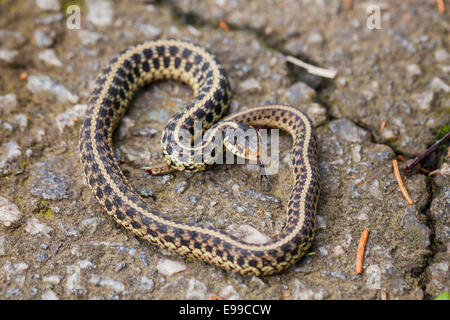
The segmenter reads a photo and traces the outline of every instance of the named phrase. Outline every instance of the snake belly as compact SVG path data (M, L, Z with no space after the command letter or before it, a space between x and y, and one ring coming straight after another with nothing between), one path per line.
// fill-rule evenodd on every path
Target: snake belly
M177 79L192 86L195 98L171 119L164 130L162 139L163 151L167 160L179 170L196 170L197 164L176 163L171 157L170 150L164 149L164 140L180 127L190 131L193 120L200 120L207 129L221 119L227 110L230 91L224 70L215 57L203 48L189 42L173 40L159 40L143 43L126 49L111 61L98 78L96 86L90 98L86 118L81 128L79 148L81 164L88 184L98 201L115 221L142 239L181 255L197 258L224 269L250 275L270 275L286 269L300 259L309 248L314 237L316 220L315 214L320 191L316 140L312 123L305 114L293 107L281 105L261 106L227 116L223 120L240 122L249 125L257 125L281 129L288 132L293 137L292 160L293 185L287 206L287 216L285 226L279 234L264 244L247 243L214 227L185 223L166 217L144 201L127 180L114 156L112 144L112 135L122 118L134 93L145 84L162 79ZM203 164L198 164L198 168L204 168Z

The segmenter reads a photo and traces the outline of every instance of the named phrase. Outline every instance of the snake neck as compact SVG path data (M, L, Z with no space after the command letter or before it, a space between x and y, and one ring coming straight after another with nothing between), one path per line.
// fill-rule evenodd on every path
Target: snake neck
M162 138L162 150L165 158L169 165L177 170L194 172L203 170L217 162L222 153L224 146L229 147L224 142L229 134L237 129L241 129L242 125L238 123L225 121L217 122L211 126L211 123L207 123L205 128L202 124L202 120L196 120L191 128L181 125L179 129L175 130L164 130ZM170 127L170 121L168 127ZM194 130L190 130L192 127Z
M216 152L210 153L213 149L217 150L221 148L221 145L215 144L218 135L226 128L220 125L213 126L227 113L231 94L227 80L221 76L216 87L208 87L200 91L204 93L201 93L196 96L193 102L182 107L167 124L162 133L161 140L162 151L169 165L179 170L197 171L205 169L207 165L214 163ZM199 158L199 154L207 157Z

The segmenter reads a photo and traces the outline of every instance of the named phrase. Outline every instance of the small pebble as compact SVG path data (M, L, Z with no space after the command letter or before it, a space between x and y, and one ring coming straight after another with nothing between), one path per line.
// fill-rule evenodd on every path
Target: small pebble
M389 129L391 128L386 128L381 132L382 137L388 141L393 141L397 139L397 137L393 130Z
M32 235L42 235L48 238L51 238L50 234L53 230L52 228L44 224L40 223L38 219L34 217L28 219L24 230Z
M77 296L81 295L86 294L87 290L86 289L82 284L80 267L76 266L69 265L67 268L67 273L70 274L67 278L66 282L65 283L66 290L68 294L73 294Z
M361 145L356 145L352 147L351 156L352 154L352 160L356 163L357 163L361 161L361 157L360 153L361 149Z
M131 128L131 134L135 136L151 137L155 136L158 132L159 131L153 128L133 128L135 127Z
M99 33L86 30L79 30L78 29L77 34L82 44L86 46L89 45L96 45L99 41L104 40L105 40L106 37Z
M35 20L36 24L48 25L51 24L62 21L64 17L64 14L62 13L54 13L56 14L47 15L40 17Z
M15 49L20 47L27 41L26 39L21 33L7 30L0 30L0 42L2 46L3 47L11 49Z
M430 86L435 92L444 91L442 92L449 93L450 91L450 86L446 84L443 80L437 77L434 77L431 81Z
M76 197L77 190L74 188L74 184L71 178L66 174L66 169L62 164L61 158L53 158L43 161L37 162L31 174L31 186L30 193L34 196L44 199L51 200L61 200Z
M314 31L309 34L307 41L310 44L322 44L324 40L322 34L318 31Z
M8 260L6 260L0 270L2 275L3 274L6 278L6 280L12 282L21 287L24 284L26 277L27 270L29 269L29 265L23 262L12 263Z
M199 200L199 198L195 195L187 195L186 198L186 200L194 204L197 204Z
M141 33L150 39L155 39L161 34L161 30L158 28L152 25L148 24L141 24L137 26L139 27L138 28Z
M181 194L187 189L188 185L189 184L185 181L183 181L178 183L177 184L175 190L176 193Z
M163 258L163 259L159 260L158 264L157 265L157 270L162 274L166 276L171 276L176 273L186 270L186 266L180 262Z
M240 295L239 295L234 287L230 285L227 285L220 291L219 296L227 300L238 300L240 299Z
M415 76L420 76L422 73L421 68L416 64L410 64L407 66L407 70L410 75Z
M101 276L91 275L91 278L89 279L89 283L109 289L110 289L118 293L123 292L125 289L125 285L119 281L113 279L107 276Z
M39 59L43 61L45 64L49 66L62 67L62 63L61 61L56 55L55 51L52 49L48 49L43 51L38 54Z
M335 256L343 256L345 253L344 249L339 245L337 245L334 249L333 251Z
M244 196L260 201L265 201L270 202L274 204L277 204L281 202L282 201L278 198L271 195L260 192L253 189L249 189L240 193L243 197Z
M0 235L0 256L4 256L6 252L5 245L5 237L4 235Z
M196 28L191 25L188 25L187 28L188 31L193 35L197 37L201 36L202 33Z
M42 281L48 283L52 284L57 285L59 284L62 278L61 276L55 275L50 275L52 276L47 276L42 279Z
M50 47L54 44L54 40L52 36L47 34L45 31L40 30L36 30L34 33L34 40L37 46L41 48L46 48Z
M50 290L48 290L44 292L41 297L43 301L44 300L59 300L59 298L54 291Z
M56 125L60 131L61 132L63 132L65 127L73 127L76 123L75 119L79 120L84 118L87 109L87 105L85 104L76 104L74 107L70 108L54 117Z
M449 53L444 49L439 49L434 52L434 57L437 62L442 63L447 62L449 59L450 61L450 53Z
M7 299L9 299L15 297L19 297L23 295L23 291L18 288L10 288L4 293L4 297Z
M91 218L87 218L82 220L80 224L80 226L81 230L85 231L89 231L90 234L94 234L97 229L99 222L100 224L101 219L98 217L93 217Z
M418 109L422 111L427 112L431 110L434 97L434 92L430 90L419 94L414 95L414 101Z
M113 2L105 0L90 0L86 2L88 14L87 12L87 21L99 27L112 25L114 16Z
M46 253L41 253L43 254L38 254L37 257L36 257L39 262L43 262L47 261L50 257L50 255Z
M152 191L148 189L144 189L146 188L142 189L137 189L137 192L143 197L154 197L155 195L156 194Z
M21 113L19 114L15 114L13 117L14 123L16 123L19 127L19 128L22 133L27 126L28 124L28 119L26 115Z
M294 106L298 106L306 102L310 102L316 95L316 91L304 82L296 82L282 93L282 98L286 100L289 104Z
M79 97L73 94L67 89L62 85L56 82L48 76L44 75L40 76L33 76L28 77L27 89L32 93L36 95L48 94L48 93L52 94L62 103L78 103Z
M267 243L270 239L269 237L263 234L251 226L249 225L242 225L238 227L237 231L240 233L242 240L248 243L255 244L263 244Z
M122 262L120 263L114 267L114 271L117 272L121 271L122 270L126 267L126 263L124 262Z
M19 158L22 154L20 146L14 141L10 141L1 146L0 147L0 171L1 173L1 169L7 168L8 164Z
M326 109L319 104L317 103L310 103L307 108L305 113L309 116L312 121L314 126L317 127L323 124L327 120Z
M0 115L3 114L8 114L15 110L17 106L17 99L15 94L7 94L3 96L0 96Z
M16 223L23 217L23 213L19 210L17 206L6 198L0 196L0 223L4 225L5 227L9 227ZM4 242L4 237L3 240Z
M61 8L60 2L57 0L36 0L36 4L41 10L54 11L59 11Z
M95 266L91 261L87 260L81 260L77 262L77 264L80 268L81 269L87 269L89 270L95 268Z
M188 286L186 292L186 299L191 300L205 300L207 297L207 286L202 282L194 278L191 278L188 283Z
M148 277L142 276L139 280L137 284L137 286L141 291L142 292L146 292L151 291L154 287L154 281Z
M295 290L293 295L294 299L299 300L321 300L325 299L328 295L328 293L323 289L319 286L310 287L305 284L299 280L295 278L294 284Z
M19 52L18 50L2 48L0 48L0 62L2 61L8 64L12 64L14 63L17 56L18 56Z
M147 119L150 120L156 121L165 124L169 119L169 115L167 111L163 109L158 109L160 110L153 110L148 112L147 115Z
M347 119L340 119L331 121L329 125L329 129L340 138L344 140L349 142L360 143L370 140L370 133L365 130L356 126L355 124Z
M255 78L251 78L241 82L239 86L242 91L247 92L259 92L263 89L262 88L259 82Z

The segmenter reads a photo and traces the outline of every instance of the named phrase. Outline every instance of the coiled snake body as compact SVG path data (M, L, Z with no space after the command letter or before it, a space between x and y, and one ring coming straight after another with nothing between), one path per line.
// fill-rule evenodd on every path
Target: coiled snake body
M280 105L261 106L230 115L219 121L227 111L230 92L224 70L214 56L201 47L188 42L172 40L159 40L130 47L114 58L98 78L96 87L90 97L87 115L81 130L79 147L82 165L87 182L98 200L115 221L141 238L182 255L199 258L214 265L243 274L268 275L284 270L297 261L310 247L315 231L315 213L319 195L317 151L316 140L311 122L303 113L292 107ZM213 163L210 158L200 163L181 159L172 152L179 131L183 129L192 133L194 121L201 121L204 129L221 130L221 123L264 126L286 130L293 137L292 160L292 169L294 177L293 188L288 201L286 223L279 235L264 244L250 244L236 238L216 228L184 223L165 217L145 202L128 182L114 157L112 146L112 135L124 114L134 92L145 84L161 79L175 79L187 83L194 91L194 100L179 111L168 123L162 134L162 145L168 168L179 170L198 171Z

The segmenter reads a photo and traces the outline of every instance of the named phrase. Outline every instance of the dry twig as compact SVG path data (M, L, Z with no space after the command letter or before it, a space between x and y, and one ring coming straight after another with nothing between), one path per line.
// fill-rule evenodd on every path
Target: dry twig
M381 300L387 300L387 290L386 288L382 288L381 291Z
M412 205L413 203L405 187L401 178L400 173L398 166L397 160L393 160L394 173L397 180L399 186L403 195L409 204Z
M218 26L220 27L218 28L224 29L222 30L229 31L230 29L230 28L225 21L226 20L221 19L219 22Z
M361 274L363 270L363 261L365 250L365 248L367 241L369 230L368 228L365 228L361 236L357 251L356 262L356 272L357 274Z
M336 70L328 69L321 68L304 62L292 56L286 56L286 61L306 69L310 74L333 79L336 76L337 72Z
M445 12L445 5L444 0L437 0L438 8L439 12L442 14L446 13Z

